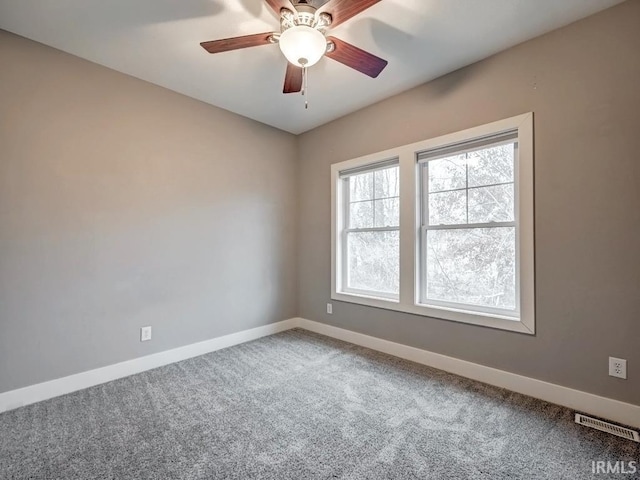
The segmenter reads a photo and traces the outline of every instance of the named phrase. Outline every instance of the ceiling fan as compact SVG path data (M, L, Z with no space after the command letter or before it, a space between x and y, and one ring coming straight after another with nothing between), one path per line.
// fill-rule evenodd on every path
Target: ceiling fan
M217 53L250 47L277 43L288 62L285 77L283 93L305 92L303 87L306 82L306 69L317 63L324 55L373 78L377 77L387 65L387 61L337 38L326 35L326 31L346 21L382 0L330 0L317 9L309 0L297 0L294 5L290 0L264 0L280 17L280 32L271 32L248 35L212 41L202 42L201 46L210 53Z

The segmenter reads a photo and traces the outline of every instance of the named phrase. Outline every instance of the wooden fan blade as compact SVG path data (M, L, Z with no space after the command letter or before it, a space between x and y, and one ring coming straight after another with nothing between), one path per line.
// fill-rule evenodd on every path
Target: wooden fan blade
M303 78L303 72L302 68L295 66L288 62L287 63L287 67L284 84L283 93L295 93L300 92L302 88Z
M281 9L285 8L295 13L295 9L290 1L291 0L265 0L266 2L279 17Z
M329 13L332 17L331 29L332 28L346 21L382 0L331 0L320 8L319 12Z
M255 34L230 38L218 40L203 42L200 45L210 53L217 53L239 49L263 45L272 43L270 40L273 34L272 32Z
M334 44L334 49L326 54L326 56L369 76L373 78L377 77L387 65L387 61L363 50L348 43L334 37L328 37L326 38Z

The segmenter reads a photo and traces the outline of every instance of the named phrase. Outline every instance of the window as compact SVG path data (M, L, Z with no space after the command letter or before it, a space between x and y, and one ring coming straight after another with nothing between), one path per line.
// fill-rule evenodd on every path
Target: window
M399 292L399 170L396 160L367 167L364 171L360 170L343 172L341 178L343 193L343 237L344 261L342 265L343 291L358 294L385 297L397 300Z
M450 320L534 334L533 189L533 114L526 114L479 127L332 165L332 299Z
M515 317L518 313L516 236L517 218L515 207L515 159L517 155L517 131L491 138L419 154L422 201L420 303L425 305L444 306L489 313L493 312Z

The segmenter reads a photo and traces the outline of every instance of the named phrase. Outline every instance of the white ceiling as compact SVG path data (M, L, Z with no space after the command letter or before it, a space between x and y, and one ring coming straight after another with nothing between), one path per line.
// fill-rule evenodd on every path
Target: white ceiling
M278 19L262 0L0 0L0 28L7 30L125 73L293 133L300 133L481 59L519 43L614 5L623 0L383 0L329 33L388 60L390 64L376 80L326 58L309 70L309 109L305 111L302 97L296 94L282 95L285 61L276 44L211 55L198 46L201 41L278 30Z

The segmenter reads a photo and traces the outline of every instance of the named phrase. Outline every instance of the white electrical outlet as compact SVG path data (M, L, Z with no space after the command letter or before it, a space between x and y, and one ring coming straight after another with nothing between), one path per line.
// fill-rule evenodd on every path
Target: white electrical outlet
M333 312L332 305L331 303L327 303L327 314L332 315Z
M609 357L609 375L615 377L625 379L627 378L627 359L622 359L611 357Z
M151 326L147 326L145 327L141 327L140 332L140 341L143 342L151 340L152 336L152 328Z

